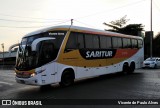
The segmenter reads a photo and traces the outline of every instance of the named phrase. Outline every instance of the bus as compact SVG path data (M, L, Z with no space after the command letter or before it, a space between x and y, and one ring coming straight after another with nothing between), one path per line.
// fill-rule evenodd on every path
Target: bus
M144 59L143 38L138 36L125 35L123 34L106 31L88 28L76 26L64 25L59 26L55 26L39 30L28 34L23 37L18 49L16 60L15 71L15 78L18 83L43 86L58 83L62 86L68 86L73 84L75 80L104 75L119 72L129 73L133 73L135 69L142 67L142 63Z

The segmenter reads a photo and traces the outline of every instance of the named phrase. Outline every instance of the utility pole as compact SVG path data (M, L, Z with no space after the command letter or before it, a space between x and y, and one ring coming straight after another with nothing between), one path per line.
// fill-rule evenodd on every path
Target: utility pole
M152 50L153 44L152 40L153 42L153 37L152 24L152 0L151 1L151 11L150 9L151 13L150 11L151 15L151 19L150 23L151 29L150 27L151 31L150 36L151 34L150 39L150 57L152 57Z
M2 67L4 70L4 43L1 44L3 51L3 63Z
M73 24L73 20L75 19L71 19L71 27Z

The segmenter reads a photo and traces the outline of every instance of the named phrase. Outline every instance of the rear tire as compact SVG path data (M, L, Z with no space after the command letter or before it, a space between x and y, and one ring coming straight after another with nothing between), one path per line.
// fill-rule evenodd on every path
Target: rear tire
M130 66L130 70L129 73L133 73L135 69L135 63L133 61Z
M157 69L157 65L155 63L154 69Z
M68 70L65 70L62 75L61 80L60 84L59 82L60 86L65 87L73 85L74 81L74 74Z
M122 73L126 75L127 74L129 73L129 67L126 63L125 65L124 63Z

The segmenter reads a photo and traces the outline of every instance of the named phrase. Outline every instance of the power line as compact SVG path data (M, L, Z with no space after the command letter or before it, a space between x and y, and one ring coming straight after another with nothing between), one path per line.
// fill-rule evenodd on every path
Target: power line
M138 4L143 1L147 1L146 0L142 0L140 1L136 1L138 2L131 3L118 7L114 9L104 11L98 12L84 16L78 17L73 19L78 19L92 16L99 14L106 13L107 12L114 11L121 8L127 7L133 5ZM66 20L64 19L48 19L42 18L38 17L40 18L36 17L32 17L20 16L12 15L1 13L0 14L2 16L6 16L18 18L25 18L30 19L34 19L47 20L47 21L50 20L55 20L53 21L57 20L57 23L59 21ZM10 20L9 18L8 20ZM23 21L22 20L22 22L23 22Z
M22 18L29 19L33 19L46 20L54 20L52 19L40 18L36 17L32 17L20 16L11 15L2 13L0 13L1 16L6 16L18 18ZM53 19L56 20L61 21L65 19Z
M92 16L104 13L114 11L118 9L126 7L137 4L142 3L140 2L145 1L147 0L143 0L136 2L121 6L111 10L104 11L98 12L84 16L76 18L75 17L75 21L76 19L80 19ZM7 19L3 19L1 18L0 20L5 21L19 22L34 23L50 23L52 22L47 22L35 21L31 21L17 20ZM52 20L54 19L49 19L39 18L27 17L17 16L5 14L0 13L0 15L13 17L22 18L38 19L48 20ZM17 28L34 28L43 27L41 26L36 26L28 27L24 27L10 26L0 26L1 27ZM85 25L89 25L84 23L82 23L84 22L76 21ZM54 22L60 22L60 23L63 21L51 21ZM59 20L61 19L56 19Z
M16 22L25 23L23 22L28 23L45 23L58 22L62 22L60 21L51 21L45 22L37 21L33 21L21 20L16 20L6 19L2 19L0 18L1 21L5 21Z
M9 28L39 28L44 27L53 26L53 24L51 25L39 26L0 26L0 27ZM54 24L54 26L55 26L65 23L69 22L71 20L66 20L68 21L64 21L59 23Z
M88 24L85 23L74 19L74 21L75 21L84 25L89 26L95 28L97 28L95 26Z
M116 8L110 10L106 10L104 11L98 12L84 16L78 17L73 19L80 19L93 16L95 15L102 14L108 12L114 11L120 9L120 8L124 8L129 6L138 4L144 1L145 1L147 0L143 0L139 1L132 3L127 4Z

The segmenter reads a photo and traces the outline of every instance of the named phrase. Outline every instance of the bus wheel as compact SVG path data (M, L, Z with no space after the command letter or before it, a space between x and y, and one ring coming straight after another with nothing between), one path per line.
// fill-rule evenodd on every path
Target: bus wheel
M124 63L122 73L124 74L128 74L129 72L129 67L126 63L125 65Z
M74 73L69 71L70 70L65 70L62 75L61 80L60 84L59 82L60 86L65 87L72 85L74 82Z
M130 70L129 73L133 73L135 69L135 63L133 61L130 66Z
M155 63L154 69L157 69L157 65Z

